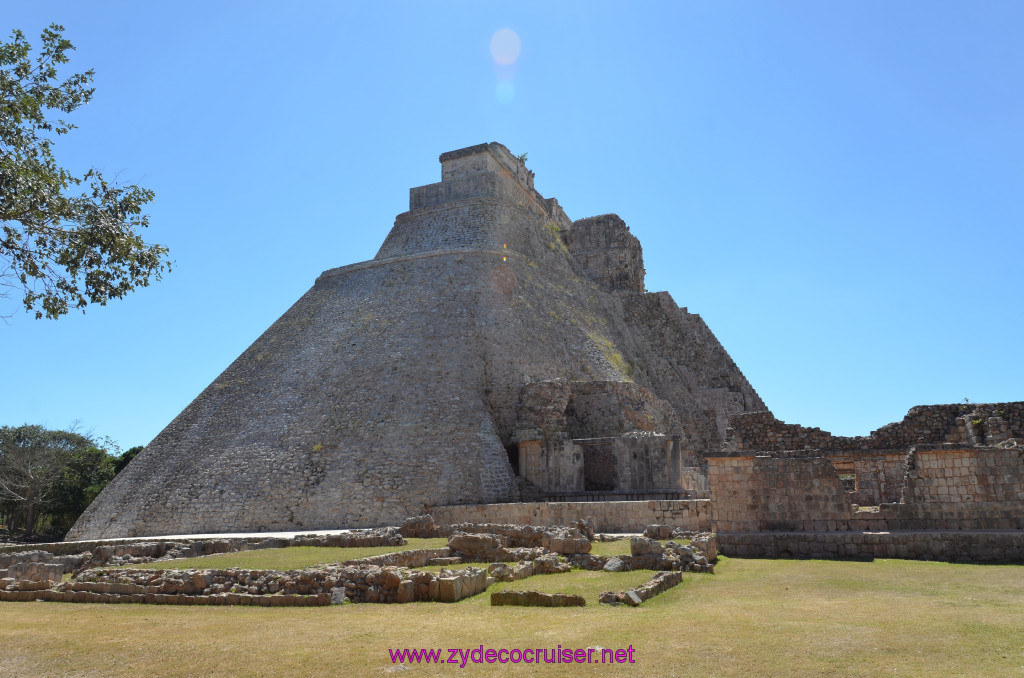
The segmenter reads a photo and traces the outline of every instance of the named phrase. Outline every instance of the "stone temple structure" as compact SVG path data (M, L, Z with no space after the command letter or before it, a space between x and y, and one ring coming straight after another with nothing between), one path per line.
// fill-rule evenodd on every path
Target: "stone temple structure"
M102 493L68 534L69 540L181 533L364 527L396 523L429 507L580 497L684 499L707 494L706 454L721 449L730 417L767 409L700 316L679 307L667 292L646 292L641 246L618 215L605 215L572 221L555 200L535 191L533 173L501 144L489 143L441 154L442 181L410 190L410 211L400 215L374 259L326 271L303 296L189 405Z

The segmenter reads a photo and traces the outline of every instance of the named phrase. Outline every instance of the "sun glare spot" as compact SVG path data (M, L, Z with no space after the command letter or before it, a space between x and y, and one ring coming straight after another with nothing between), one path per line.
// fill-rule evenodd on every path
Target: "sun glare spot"
M519 56L521 47L519 36L512 30L507 28L503 28L494 33L491 40L490 47L491 52L494 59L498 64L507 65L514 63Z

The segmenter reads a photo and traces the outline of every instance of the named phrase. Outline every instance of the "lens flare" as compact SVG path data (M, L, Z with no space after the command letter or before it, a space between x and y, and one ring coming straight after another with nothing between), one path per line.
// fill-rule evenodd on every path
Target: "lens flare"
M510 104L513 100L515 96L515 87L510 81L500 81L496 87L496 97L499 103L504 104Z
M507 28L503 28L494 33L491 40L490 47L491 52L494 59L498 64L505 65L511 65L516 61L520 53L521 45L519 37L513 30Z

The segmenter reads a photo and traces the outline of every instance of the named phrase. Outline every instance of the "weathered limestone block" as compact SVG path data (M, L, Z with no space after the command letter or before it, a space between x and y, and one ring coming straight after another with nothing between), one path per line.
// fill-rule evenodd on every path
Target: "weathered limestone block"
M700 551L709 563L716 563L718 556L718 545L717 536L714 532L695 536L691 539L690 546Z
M556 530L545 534L541 545L545 548L556 553L567 555L572 555L582 553L589 553L591 549L591 544L590 540L575 528L569 528Z
M455 577L438 577L438 591L437 600L440 602L455 602L460 599L461 587L459 578Z
M642 536L635 536L630 538L630 545L631 555L636 556L641 556L651 554L660 554L664 551L664 547L660 543L654 539Z
M663 525L653 524L648 526L644 529L643 536L651 539L660 540L666 540L673 537L673 528L668 525Z
M648 582L639 587L621 592L603 592L599 598L599 602L606 604L625 604L631 606L637 606L670 588L679 585L682 581L682 574L678 572L666 572L657 572Z
M546 574L561 573L570 571L572 567L569 562L561 562L557 556L553 554L549 554L532 560L535 574Z
M584 596L557 593L551 594L542 593L535 591L523 591L507 590L505 591L492 593L490 601L492 606L512 605L517 606L569 607L581 607L586 605Z
M432 515L429 514L407 518L403 521L399 530L402 535L407 538L427 538L440 536L440 529L435 523Z
M627 565L622 558L616 557L610 557L603 567L604 571L615 572L624 571L629 569Z
M469 561L482 562L501 559L493 557L504 551L508 540L499 535L489 534L476 534L456 533L449 538L448 547L453 553Z

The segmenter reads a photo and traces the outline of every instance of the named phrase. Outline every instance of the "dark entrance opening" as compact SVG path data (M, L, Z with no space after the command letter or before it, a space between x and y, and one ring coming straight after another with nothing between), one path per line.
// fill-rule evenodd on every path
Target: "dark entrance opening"
M614 491L617 487L617 475L615 458L610 445L584 446L584 491Z
M517 443L513 443L505 446L505 450L510 464L515 475L519 477L520 473L519 452Z

